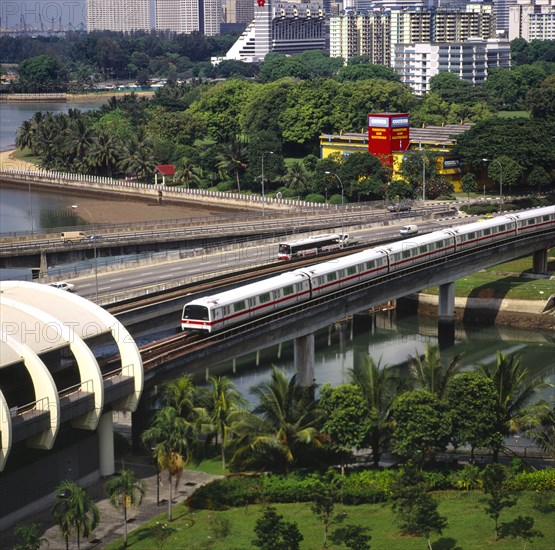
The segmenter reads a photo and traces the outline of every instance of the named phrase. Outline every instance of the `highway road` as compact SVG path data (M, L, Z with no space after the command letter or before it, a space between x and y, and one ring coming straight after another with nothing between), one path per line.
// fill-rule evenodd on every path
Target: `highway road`
M278 241L272 242L258 242L252 245L230 246L209 254L199 251L190 257L172 261L166 261L106 272L99 272L96 279L94 273L87 276L64 279L75 284L75 293L94 301L98 293L100 303L105 303L110 298L124 299L140 292L162 290L165 284L167 288L182 284L186 284L205 278L246 268L275 262L277 258ZM400 225L384 227L369 227L349 232L351 239L363 243L369 243L369 247L374 243L399 236ZM462 218L458 220L440 220L417 223L421 234L445 227L463 223L468 223L468 219Z

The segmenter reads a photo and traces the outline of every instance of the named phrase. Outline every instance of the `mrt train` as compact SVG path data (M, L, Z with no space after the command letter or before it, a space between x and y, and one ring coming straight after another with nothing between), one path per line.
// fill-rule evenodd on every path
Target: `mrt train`
M422 264L437 258L497 242L522 234L540 234L555 230L555 205L516 213L508 214L452 228L448 228L370 249L285 273L213 295L194 300L184 305L181 323L182 330L193 330L211 333L236 325L337 290L370 280L379 276Z

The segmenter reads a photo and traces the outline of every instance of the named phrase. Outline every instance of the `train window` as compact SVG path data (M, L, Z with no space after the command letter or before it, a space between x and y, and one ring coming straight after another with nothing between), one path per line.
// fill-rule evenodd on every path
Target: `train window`
M402 252L402 258L406 259L411 257L411 249L407 249Z
M294 289L293 285L289 285L289 286L283 288L283 290L284 296L288 296L294 293Z
M323 285L325 281L324 276L323 278L322 276L317 278L317 284L321 286L322 285Z
M230 306L224 306L223 310L224 316L229 316L230 312Z
M353 275L357 273L357 266L351 266L347 268L347 274L349 275Z
M271 301L270 293L268 292L269 293L264 293L259 296L259 299L260 303L266 303L270 301Z
M336 272L330 272L332 273L328 273L326 277L327 281L330 282L334 281L337 279L337 275Z
M303 288L303 284L301 283L296 283L295 286L296 291L298 292L302 292Z
M186 305L184 311L184 315L182 316L186 319L209 320L208 312L208 308L206 306L194 305Z
M490 228L486 228L485 230L484 228L484 235L489 235L491 234L491 230Z
M372 262L367 262L366 265L366 270L372 270L374 267L374 263Z
M235 312L242 311L246 309L246 304L244 300L243 300L233 304Z

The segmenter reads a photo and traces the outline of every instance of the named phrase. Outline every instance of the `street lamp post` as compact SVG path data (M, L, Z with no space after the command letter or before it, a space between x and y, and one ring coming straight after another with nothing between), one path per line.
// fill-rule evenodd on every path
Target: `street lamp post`
M30 224L31 236L33 236L34 230L33 210L32 207L31 187L31 183L29 179L28 186L28 196L29 208Z
M95 235L95 224L94 219L91 213L87 208L74 204L71 207L76 210L80 208L86 212L89 216L91 218L91 222L93 226L93 248L94 262L95 284L95 300L98 304L98 270L97 255Z
M491 159L483 158L485 159L481 159L485 162L495 162L499 165L500 171L499 177L500 191L500 197L499 212L501 213L503 209L503 190L502 183L503 167L501 163L498 159Z
M422 200L425 201L426 181L426 171L425 156L422 156L423 171L422 180Z
M272 151L264 151L266 152L262 152L261 159L261 181L262 191L263 213L263 217L265 214L265 186L264 165L264 155L267 154L274 154L274 152Z
M342 247L344 244L344 218L343 220L344 212L344 189L342 181L340 177L335 173L329 171L325 171L325 174L335 176L339 182L341 187L341 194L342 200L341 207L342 205L341 222L341 233Z

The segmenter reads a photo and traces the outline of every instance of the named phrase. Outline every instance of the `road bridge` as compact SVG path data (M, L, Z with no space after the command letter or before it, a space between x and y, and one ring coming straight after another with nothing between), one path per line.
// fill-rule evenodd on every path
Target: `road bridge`
M168 250L184 250L207 249L223 243L238 242L251 242L260 238L278 237L303 233L309 231L326 231L357 226L380 223L385 224L415 218L433 218L456 213L451 206L437 205L414 209L410 213L386 214L382 208L351 209L347 207L321 215L287 216L270 215L264 218L251 218L185 227L179 226L162 229L104 233L90 226L66 228L66 231L87 231L87 238L64 243L59 235L33 240L19 238L0 242L0 268L17 268L26 267L40 269L40 276L47 276L48 266L97 258L131 255Z

